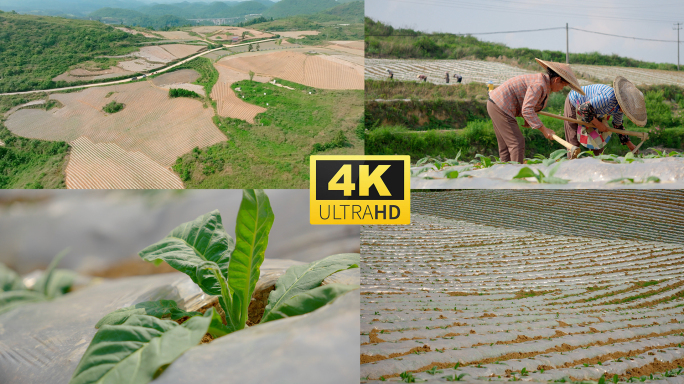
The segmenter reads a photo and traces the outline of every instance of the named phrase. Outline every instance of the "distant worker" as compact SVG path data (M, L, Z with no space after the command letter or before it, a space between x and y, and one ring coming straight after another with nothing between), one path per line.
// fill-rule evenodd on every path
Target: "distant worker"
M596 129L588 128L580 124L564 121L565 138L568 142L577 147L581 145L593 151L595 155L601 155L612 135L604 123L612 115L612 125L614 129L624 130L623 121L623 114L628 116L637 126L645 126L647 119L647 113L643 94L629 80L619 75L615 80L612 87L602 84L594 84L581 87L584 95L572 90L566 98L564 110L565 117L582 120L587 123L591 123ZM627 135L619 135L619 139L622 145L626 145L631 152L636 148Z
M461 83L462 81L462 76L459 74L454 74L454 75L457 79L457 83Z
M418 75L417 77L418 79L424 81L422 82L426 82L427 78L427 76L425 75Z
M450 73L446 72L445 80L448 85L450 79L449 78L449 74Z
M393 75L394 75L392 71L388 69L387 68L387 72L389 73L389 79L391 80L393 79Z
M522 117L526 120L524 126L540 130L547 139L552 140L554 131L544 126L536 113L544 109L551 93L561 91L565 86L569 86L580 94L584 94L570 66L566 64L545 61L536 59L541 66L546 69L546 73L519 75L508 80L489 93L489 99L487 103L488 114L492 120L499 149L500 160L504 162L514 161L522 164L524 160L525 142L520 128L515 117Z

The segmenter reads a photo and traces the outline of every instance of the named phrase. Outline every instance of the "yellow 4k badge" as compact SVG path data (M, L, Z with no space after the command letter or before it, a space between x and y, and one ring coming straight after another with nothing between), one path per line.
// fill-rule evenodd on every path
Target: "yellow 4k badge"
M410 156L311 156L310 171L310 224L410 224Z

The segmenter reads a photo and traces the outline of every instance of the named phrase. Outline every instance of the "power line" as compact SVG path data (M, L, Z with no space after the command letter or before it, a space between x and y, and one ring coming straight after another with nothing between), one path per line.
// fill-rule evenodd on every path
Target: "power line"
M446 33L451 35L460 36L488 35L495 34L520 33L544 31L566 29L566 27L556 27L552 28L548 28L527 30L506 31L475 33ZM616 37L638 40L661 42L671 42L680 44L680 40L667 40L644 38L629 36L610 34L601 32L593 31L570 27L569 29L583 32ZM420 32L413 34L373 35L368 34L365 36L382 37L419 37L427 34ZM434 34L442 34L440 33L431 33Z
M677 50L677 69L679 72L680 67L679 60L679 30L683 29L682 28L680 25L683 23L679 22L674 24L677 26L674 28L673 29L677 30L677 37L678 41Z
M653 41L660 42L675 42L679 42L675 40L660 40L656 39L642 38L627 36L618 35L603 33L602 32L590 31L577 28L569 28L571 29L584 32L603 35L611 36L616 37L627 38L637 40Z

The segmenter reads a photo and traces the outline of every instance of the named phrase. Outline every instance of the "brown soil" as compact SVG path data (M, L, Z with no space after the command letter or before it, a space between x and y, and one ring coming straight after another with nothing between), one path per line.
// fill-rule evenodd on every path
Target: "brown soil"
M177 272L176 270L165 262L158 266L155 266L152 262L147 262L136 256L133 256L117 263L105 269L89 272L88 275L106 278L118 278L130 276L147 275Z
M410 351L403 353L393 353L388 356L380 355L370 355L362 354L360 358L361 364L365 364L388 359L393 358L405 356L415 352L430 352L431 350L430 346L426 345L422 345L424 346L412 348Z
M496 357L489 358L461 364L461 366L466 366L482 364L488 364L500 361L515 359L521 359L530 358L538 355L556 352L566 352L582 348L594 346L601 346L610 344L627 342L644 338L649 338L662 336L666 336L672 334L681 333L684 329L679 329L661 333L651 333L647 335L636 336L631 338L615 339L610 338L605 341L599 341L577 346L572 346L564 343L558 346L541 351L533 352L526 352L522 353L518 352L509 353ZM408 371L414 373L424 372L436 365L438 369L444 369L453 367L453 362L448 363L434 362L419 369ZM385 378L398 377L400 374L393 374L391 375L383 375ZM659 346L649 349L656 349L665 348L664 346Z
M669 362L663 362L656 359L655 358L654 362L637 368L633 368L627 371L622 375L618 375L619 379L624 379L626 380L632 377L640 377L645 375L649 375L655 373L664 372L670 370L676 369L684 365L684 359L679 359Z
M271 291L275 290L275 284L274 284L265 288L259 292L254 292L253 296L250 303L248 310L248 318L247 325L251 326L260 322L268 302L268 297Z

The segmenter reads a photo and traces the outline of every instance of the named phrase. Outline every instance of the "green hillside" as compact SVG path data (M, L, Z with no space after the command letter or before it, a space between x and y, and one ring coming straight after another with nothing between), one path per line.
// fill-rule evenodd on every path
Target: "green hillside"
M171 15L155 16L149 16L140 12L126 9L114 8L103 8L89 14L89 18L100 21L107 24L119 24L127 26L138 26L158 30L162 30L173 27L177 27L191 25L191 22L184 18Z
M329 9L313 14L292 16L252 25L251 27L259 30L278 31L305 30L317 30L321 31L327 27L328 36L344 34L334 39L343 40L346 38L357 39L363 39L363 31L360 26L363 21L364 13L364 1L354 1L341 4ZM353 26L350 31L338 33L339 26L333 25L339 23L359 24L359 27Z
M397 29L369 18L365 18L365 33L367 45L365 53L367 58L381 58L452 59L473 58L483 60L489 57L504 57L516 60L520 66L538 69L533 58L538 58L551 61L565 62L565 52L522 48L510 48L502 44L481 41L471 36L461 36L445 33L425 33L408 29ZM614 55L606 55L595 52L591 53L570 53L570 63L581 64L615 66L670 70L676 70L676 65L670 64L652 63Z
M120 55L132 52L140 48L135 44L149 40L143 36L129 34L95 21L78 20L55 17L22 15L0 11L0 92L7 92L54 88L64 84L56 84L51 79L67 70L73 65L105 55Z
M223 2L201 3L190 3L186 2L171 4L157 4L140 7L135 10L149 16L156 16L156 17L168 15L189 19L202 18L227 18L238 17L250 14L260 14L269 7L257 1L245 1L243 2Z
M338 6L340 3L334 0L281 0L263 13L263 16L267 17L280 18L297 15L304 15L316 13Z

